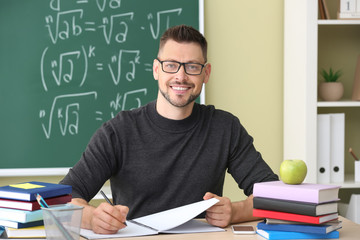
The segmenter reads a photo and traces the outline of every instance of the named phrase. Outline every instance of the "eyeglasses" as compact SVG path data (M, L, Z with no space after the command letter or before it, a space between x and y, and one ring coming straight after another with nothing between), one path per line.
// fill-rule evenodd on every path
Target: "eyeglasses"
M167 73L177 73L183 64L185 72L185 73L189 75L199 75L203 72L202 71L206 64L194 63L183 63L175 61L160 61L157 57L156 60L160 62L162 67L162 70Z

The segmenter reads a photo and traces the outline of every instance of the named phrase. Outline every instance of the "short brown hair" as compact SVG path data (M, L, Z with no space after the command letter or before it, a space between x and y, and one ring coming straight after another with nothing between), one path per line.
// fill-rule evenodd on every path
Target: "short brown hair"
M190 26L183 25L179 25L170 28L166 30L160 39L159 49L159 53L160 51L168 40L173 40L179 43L183 43L184 42L189 43L193 42L199 44L202 50L203 56L206 63L207 61L207 42L205 38L199 31L194 28Z

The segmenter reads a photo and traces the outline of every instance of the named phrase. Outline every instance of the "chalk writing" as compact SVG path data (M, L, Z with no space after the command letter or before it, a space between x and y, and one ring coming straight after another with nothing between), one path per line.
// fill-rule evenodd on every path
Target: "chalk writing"
M45 136L49 139L51 135L53 124L53 118L57 117L59 121L59 125L61 129L61 133L64 137L68 130L70 134L78 133L77 128L78 130L79 118L78 111L80 110L80 106L77 100L80 97L93 97L95 101L97 97L97 93L95 92L91 92L72 94L60 95L55 97L52 104L49 114L49 118L47 126L43 123L41 124L44 132ZM72 112L74 118L72 118L72 123L69 123L69 110L74 107L77 111ZM69 100L71 103L66 105L65 119L64 118L63 107L65 100ZM46 110L40 110L40 118L46 118ZM57 109L57 115L54 114ZM75 102L71 102L71 101L75 101ZM60 121L64 120L63 122Z
M115 111L116 112L111 112L111 117L114 117L117 112L123 110L130 109L134 109L139 107L143 105L141 98L147 94L147 90L148 89L144 88L143 89L133 90L135 91L126 92L123 97L122 103L120 104L122 96L118 93L117 92L116 99L110 102L110 107L114 109Z
M162 32L170 26L173 19L177 19L182 14L182 8L177 8L145 13L145 15L138 15L133 11L123 10L124 2L120 0L78 0L71 4L62 0L49 0L49 7L50 11L44 18L44 25L49 37L49 44L43 48L40 61L40 73L42 87L45 93L53 99L50 107L43 107L39 112L39 117L45 138L50 140L52 136L71 136L80 134L82 122L91 121L103 122L116 115L119 111L137 108L144 104L148 92L147 88L137 86L137 72L152 72L152 62L144 59L145 63L141 63L142 55L141 46L128 48L128 41L130 34L134 32L136 26L150 38L156 40ZM88 8L97 9L99 15L88 14ZM109 102L108 109L104 108L99 102ZM92 42L91 38L102 39L101 41ZM134 25L140 19L144 22L139 25Z
M132 81L135 79L136 65L140 63L139 61L140 55L139 57L140 51L138 50L120 50L118 55L115 55L111 57L111 63L108 64L108 67L111 74L112 79L115 85L119 84L121 78L122 68L124 69L124 74L127 81ZM115 75L115 71L113 68L112 64L114 64L117 73ZM126 72L126 67L129 67L129 71ZM126 60L127 57L130 60ZM124 63L126 64L121 64Z
M155 30L153 25L150 21L150 25L151 33L154 39L158 39L160 32L165 30L170 27L170 21L171 15L180 15L182 10L181 8L179 8L175 9L162 11L157 12L156 16L158 17L156 19ZM153 14L151 13L149 13L148 18L150 20L154 19L153 18Z
M45 91L48 91L48 86L47 82L50 81L54 83L58 86L61 86L62 83L66 84L71 82L74 78L74 72L75 70L77 79L79 81L78 86L82 86L86 79L88 67L88 60L86 52L84 46L81 46L81 50L74 51L61 53L60 54L57 59L52 59L47 62L47 66L45 66L46 62L45 63L46 54L48 50L48 47L45 48L42 54L41 61L41 78L43 87ZM49 79L45 79L45 69L49 70L50 74ZM82 58L79 57L82 55Z
M122 43L126 41L128 30L128 24L125 22L133 19L134 12L130 12L132 13L119 14L110 16L110 19L106 17L103 18L103 24L98 27L103 29L103 31L104 37L107 44L110 44L112 39L113 32L119 29L117 33L114 37L115 41L119 43Z

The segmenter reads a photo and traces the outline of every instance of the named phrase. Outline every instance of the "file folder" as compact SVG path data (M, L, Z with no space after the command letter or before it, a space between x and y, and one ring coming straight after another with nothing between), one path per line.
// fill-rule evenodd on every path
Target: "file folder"
M331 160L330 163L331 170L330 175L330 180L335 183L344 182L344 170L345 138L345 113L337 113L335 114L331 114L331 127L330 125L331 130L330 157Z
M317 182L320 183L330 183L330 115L328 114L318 114L317 119L317 175Z

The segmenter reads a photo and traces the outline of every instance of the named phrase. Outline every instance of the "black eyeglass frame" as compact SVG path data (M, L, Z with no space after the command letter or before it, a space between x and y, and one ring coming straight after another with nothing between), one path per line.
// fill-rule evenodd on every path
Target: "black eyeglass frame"
M155 59L161 63L162 70L163 72L172 74L177 73L180 69L182 65L184 68L185 73L189 75L195 76L197 75L201 75L204 67L208 64L207 63L203 64L199 63L184 63L176 61L166 60L162 61L157 58ZM179 64L179 66L176 72L169 72L164 70L163 65L164 62L170 62ZM201 67L200 73L196 74L192 74L187 72L185 64L187 64L200 65Z

